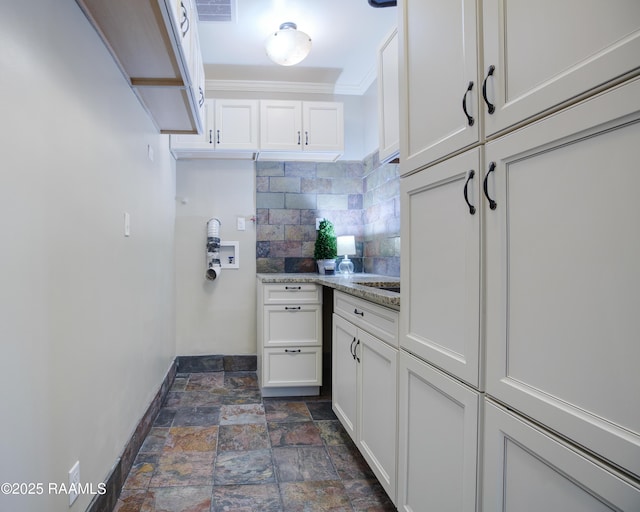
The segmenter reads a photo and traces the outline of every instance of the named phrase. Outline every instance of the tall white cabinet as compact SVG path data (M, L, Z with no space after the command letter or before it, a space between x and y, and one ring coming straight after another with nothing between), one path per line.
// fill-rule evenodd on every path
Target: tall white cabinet
M398 509L408 511L640 510L640 354L638 305L640 301L640 224L635 205L640 183L640 60L640 3L621 0L608 4L570 0L563 2L400 0L402 277L402 301L400 327ZM434 475L435 486L419 475ZM476 432L478 443L468 443Z

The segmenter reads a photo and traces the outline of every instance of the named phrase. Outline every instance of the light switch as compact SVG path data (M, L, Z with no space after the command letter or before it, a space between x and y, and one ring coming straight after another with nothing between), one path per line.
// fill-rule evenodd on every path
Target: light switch
M129 238L130 234L130 215L127 211L124 214L124 236Z
M237 230L242 231L243 231L246 229L245 222L245 218L243 217L237 217Z

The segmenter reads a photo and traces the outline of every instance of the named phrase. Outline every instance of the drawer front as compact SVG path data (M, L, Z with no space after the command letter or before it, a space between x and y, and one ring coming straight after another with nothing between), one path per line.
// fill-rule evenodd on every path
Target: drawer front
M301 347L271 348L264 349L263 367L264 383L265 387L312 386L322 386L322 347Z
M398 346L398 329L399 323L398 312L341 292L336 291L334 294L334 312L366 331L378 338L396 347Z
M309 304L311 303L318 304L322 303L322 299L321 286L311 283L276 283L272 284L263 284L263 304Z
M275 346L322 345L322 306L317 304L301 305L294 305L264 306L263 313L263 343L264 347Z

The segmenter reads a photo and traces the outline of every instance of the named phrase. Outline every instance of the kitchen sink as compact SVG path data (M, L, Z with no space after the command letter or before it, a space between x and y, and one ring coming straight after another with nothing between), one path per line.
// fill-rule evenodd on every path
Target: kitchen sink
M396 293L400 293L400 284L397 282L359 282L355 281L354 284L365 286L388 291Z

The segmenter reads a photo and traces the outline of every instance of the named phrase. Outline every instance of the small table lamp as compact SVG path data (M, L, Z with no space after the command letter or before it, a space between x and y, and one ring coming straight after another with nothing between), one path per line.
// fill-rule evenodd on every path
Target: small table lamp
M356 254L355 241L355 236L339 236L337 239L337 251L338 255L344 255L344 257L339 264L338 269L341 274L352 274L354 271L354 265L348 257L350 255Z

